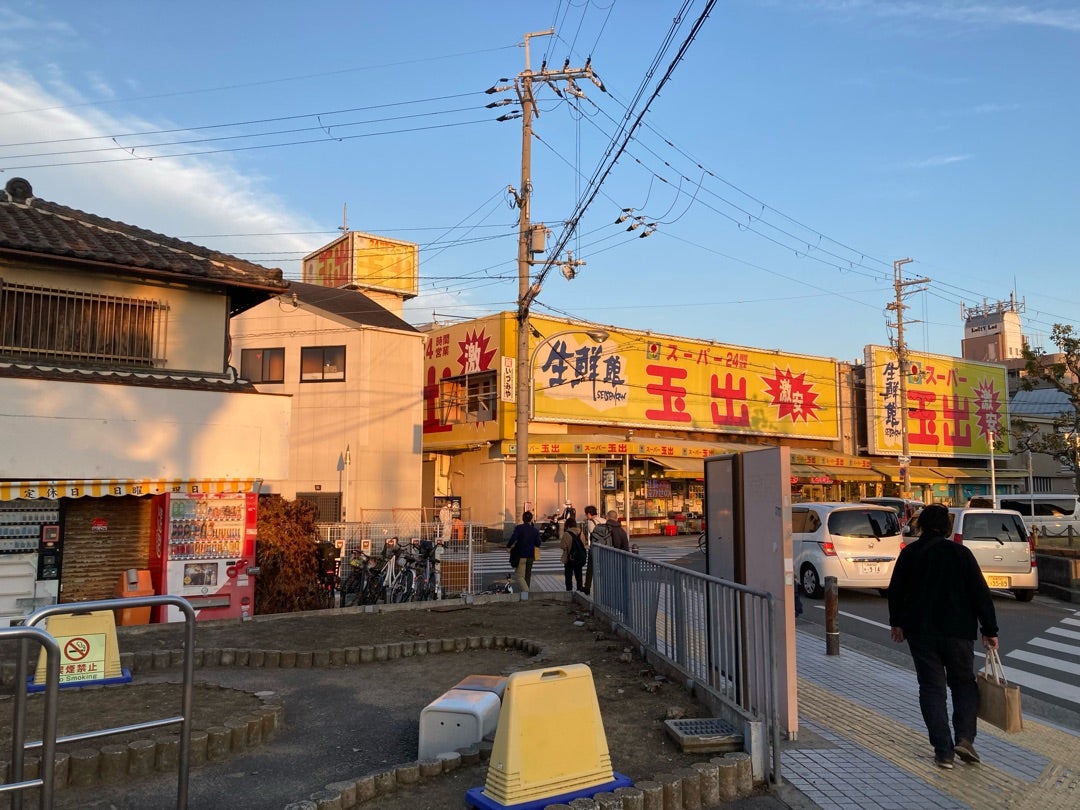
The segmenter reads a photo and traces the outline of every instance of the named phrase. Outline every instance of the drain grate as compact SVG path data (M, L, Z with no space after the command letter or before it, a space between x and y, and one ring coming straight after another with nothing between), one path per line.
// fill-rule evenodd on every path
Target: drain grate
M743 750L743 735L731 724L721 718L694 718L692 719L668 720L664 722L669 735L673 738L684 752L730 752Z

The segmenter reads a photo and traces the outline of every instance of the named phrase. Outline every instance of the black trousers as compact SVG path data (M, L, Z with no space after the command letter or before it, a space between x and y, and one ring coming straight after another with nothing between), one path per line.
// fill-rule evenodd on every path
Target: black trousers
M974 666L974 640L921 634L907 637L919 684L919 703L930 741L937 756L952 759L954 742L961 740L975 741L979 698ZM951 694L953 707L951 733L947 705L947 689Z
M583 591L583 586L582 577L583 565L575 565L568 561L564 566L565 589L569 591L573 590L573 585L576 581L576 586L578 591Z

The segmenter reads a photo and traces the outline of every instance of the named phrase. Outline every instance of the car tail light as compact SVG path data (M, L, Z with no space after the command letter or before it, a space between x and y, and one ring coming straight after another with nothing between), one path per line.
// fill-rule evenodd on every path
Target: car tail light
M834 544L829 541L821 542L820 545L825 556L837 556Z
M1028 539L1030 559L1031 568L1037 567L1036 543L1034 534L1029 534Z
M902 550L906 547L906 543L907 542L902 539L899 545L899 549Z
M962 534L958 533L955 533L953 537L953 542L954 542L958 544L962 544L963 538L962 539Z

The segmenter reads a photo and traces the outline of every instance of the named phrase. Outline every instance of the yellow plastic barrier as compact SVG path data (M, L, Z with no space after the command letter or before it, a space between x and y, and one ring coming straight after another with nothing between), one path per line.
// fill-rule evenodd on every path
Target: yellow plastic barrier
M630 785L629 778L613 773L591 670L584 663L512 674L507 681L484 789L474 788L466 793L466 803L475 808L522 808L539 807Z
M58 614L47 618L45 630L56 639L61 651L60 671L59 676L60 686L83 686L130 682L131 674L121 668L119 654L114 613L108 610L79 614ZM44 656L40 656L33 681L28 687L31 692L45 687L46 675Z

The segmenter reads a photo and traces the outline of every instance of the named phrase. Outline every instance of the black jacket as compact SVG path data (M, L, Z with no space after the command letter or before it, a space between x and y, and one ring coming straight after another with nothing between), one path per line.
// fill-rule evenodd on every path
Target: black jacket
M889 626L902 628L906 635L933 635L969 639L976 639L980 627L983 635L996 637L998 633L995 608L989 589L970 549L938 535L925 534L901 551L894 568L888 592Z

